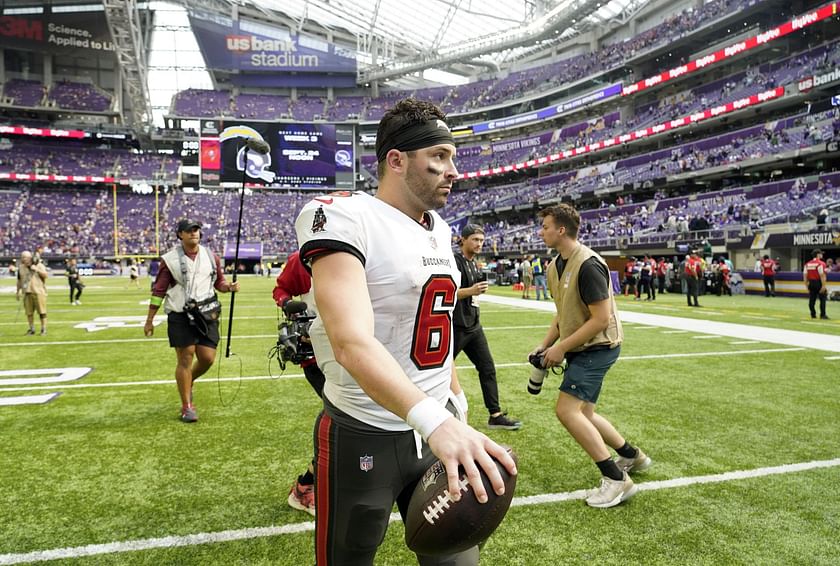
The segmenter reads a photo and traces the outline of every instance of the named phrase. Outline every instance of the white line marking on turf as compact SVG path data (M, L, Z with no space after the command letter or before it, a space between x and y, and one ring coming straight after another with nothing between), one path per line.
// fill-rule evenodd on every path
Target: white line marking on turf
M661 332L664 334L680 334L687 333L690 331L686 330L668 330Z
M752 354L783 353L803 350L806 348L773 348L749 350L718 351L712 352L684 353L660 354L629 356L620 357L618 361L628 361L654 359L677 358L712 357ZM53 385L18 387L3 387L0 383L0 392L37 390L46 388L53 389L59 386L62 390L74 388L91 388L157 385L172 385L172 378L163 380L153 380L122 382L84 383L61 385ZM257 376L227 377L215 377L205 378L197 383L242 381L278 380L303 377L302 373L274 376L267 375ZM528 362L496 363L497 368L519 367L530 366ZM456 370L467 370L474 369L473 365L457 365Z
M740 345L755 344L760 343L760 342L748 340L744 340L742 341L732 341L728 343L731 345Z
M691 338L699 340L706 339L711 339L722 338L722 336L716 335L701 335L697 336L694 336Z
M692 332L719 335L737 339L757 339L763 342L787 346L799 346L811 349L840 353L840 342L837 335L781 329L768 327L757 327L749 325L649 313L621 310L620 315L623 322L634 322L648 326L656 326L678 330L688 330ZM555 312L554 304L530 303L513 298L485 295L481 300L489 303L510 305L528 309ZM713 313L706 308L697 310L696 314L701 316Z
M828 356L823 358L826 360L840 360L840 356Z
M303 533L313 531L316 525L313 521L278 526L258 527L225 531L124 541L13 554L0 555L0 565L9 565L30 562L37 562L152 549L181 547ZM840 466L840 458L830 460L814 461L748 470L741 470L716 474L636 483L641 491L653 491L698 485L743 480ZM514 497L511 506L517 507L555 503L584 499L588 490L577 490L570 492ZM391 513L390 522L400 521L399 513Z

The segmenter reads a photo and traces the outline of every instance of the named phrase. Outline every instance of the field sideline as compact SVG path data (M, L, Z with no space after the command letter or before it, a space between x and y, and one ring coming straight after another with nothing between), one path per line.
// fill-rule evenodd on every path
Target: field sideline
M581 504L582 493L597 483L597 471L552 415L557 379L550 376L541 396L525 392L528 369L524 356L543 335L553 313L549 302L521 301L508 289L496 289L482 303L482 319L497 363L502 406L525 423L519 432L489 431L475 372L462 355L456 362L470 402L470 424L512 447L520 454L520 478L513 509L482 552L482 564L832 564L836 561L840 500L834 488L840 478L838 353L840 349L840 309L829 303L829 321L811 322L804 299L701 296L702 309L685 309L683 296L663 295L654 304L618 297L627 336L620 361L606 379L600 410L654 458L655 466L638 477L640 495L615 509L594 511ZM272 280L245 276L237 307L230 360L223 359L195 386L200 423L180 424L173 377L174 355L166 343L164 320L152 340L141 337L146 290L127 289L125 279L90 279L80 307L67 305L61 277L51 278L49 335L24 338L25 323L10 292L11 280L0 280L0 427L4 430L0 471L0 565L51 560L63 564L312 564L312 520L284 503L290 484L311 456L311 428L319 403L294 365L281 376L265 355L276 340L277 311L270 299ZM390 527L376 564L414 564L402 541L402 526L398 520ZM93 368L78 380L52 383L24 381L60 373L25 376L26 371L73 367ZM1 406L15 397L62 394L41 405Z

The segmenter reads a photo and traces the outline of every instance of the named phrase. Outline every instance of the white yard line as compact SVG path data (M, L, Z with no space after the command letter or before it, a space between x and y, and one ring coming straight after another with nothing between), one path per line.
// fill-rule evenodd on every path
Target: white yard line
M27 391L46 389L54 390L59 388L63 390L70 389L143 386L152 385L163 385L172 386L172 378L168 379L116 382L57 384L56 383L33 386L3 387L2 379L0 379L0 392ZM775 348L687 353L656 354L619 357L618 361L624 362L639 360L680 358L713 357L757 354L782 353L800 351L805 348L792 347L790 348ZM201 384L217 382L277 380L303 377L303 373L293 373L274 376L269 375L251 376L206 377L196 383ZM525 362L497 363L496 368L525 367L530 367L529 363ZM471 364L455 366L459 370L470 370L475 368Z
M714 339L723 338L721 337L723 336L711 334L713 335L702 335L694 336L691 338L696 339Z
M794 346L840 353L840 336L773 328L758 327L748 325L686 318L630 311L620 311L621 320L651 326L656 326L678 330L685 330L702 334L712 334L739 339L749 339L787 346ZM532 304L512 298L485 295L481 301L510 305L516 305L525 308L554 312L554 304ZM700 308L698 314L705 315L714 313Z
M132 540L20 553L0 554L0 565L8 565L64 559L72 559L89 556L165 548L187 547L205 544L262 538L310 532L316 527L313 521L276 526L251 528L185 535ZM646 482L637 482L640 491L654 491L700 485L744 480L840 466L840 458L835 459L805 462L748 470L740 470L702 476L694 476ZM515 497L510 505L517 507L557 503L585 499L588 490L581 489L576 491ZM391 513L390 522L400 521L399 513Z
M741 345L756 344L760 342L749 340L744 340L742 341L732 341L728 343L731 345Z

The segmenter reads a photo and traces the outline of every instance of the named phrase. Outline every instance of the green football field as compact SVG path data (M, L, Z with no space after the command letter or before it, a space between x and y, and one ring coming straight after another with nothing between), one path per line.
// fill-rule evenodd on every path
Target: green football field
M489 297L482 304L482 321L497 364L502 406L524 423L520 431L489 431L475 371L462 355L456 362L469 400L471 425L518 451L520 473L513 508L482 551L482 565L661 564L837 564L840 525L840 305L829 302L829 321L810 320L805 299L701 296L702 309L687 309L681 295L662 295L653 303L617 298L626 321L639 313L681 318L680 327L626 322L622 356L607 376L598 410L652 457L655 465L635 478L641 489L636 497L613 509L590 509L582 502L582 491L598 484L598 470L557 421L553 411L559 377L549 376L541 396L528 395L526 355L543 336L552 316L534 301L503 305ZM148 280L141 280L143 290L129 289L124 278L88 278L81 306L69 306L63 276L50 278L48 336L25 336L25 318L14 298L12 279L0 283L0 565L43 561L72 565L251 564L305 565L314 563L312 517L287 506L288 489L312 456L312 427L320 402L295 365L282 374L266 355L276 341L277 310L270 297L273 279L245 277L237 299L231 358L224 359L224 341L215 367L195 385L195 402L201 420L192 426L180 422L174 376L175 357L167 342L164 320L152 338L143 337ZM378 554L377 565L404 565L416 562L404 545L402 523L394 521ZM770 340L772 328L811 333L814 344L836 337L834 351ZM747 339L718 334L706 321L751 326ZM500 299L519 296L506 288L492 291ZM226 334L229 294L223 296Z

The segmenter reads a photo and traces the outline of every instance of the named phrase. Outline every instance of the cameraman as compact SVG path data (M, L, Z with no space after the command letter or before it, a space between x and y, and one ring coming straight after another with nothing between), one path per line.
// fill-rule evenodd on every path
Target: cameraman
M623 334L612 290L608 266L598 254L577 240L580 223L579 213L570 205L562 203L542 210L539 215L543 222L538 233L547 246L558 252L548 269L548 285L554 299L557 313L542 342L529 356L541 355L543 368L559 366L566 360L567 364L555 409L557 417L570 434L592 459L602 475L600 487L589 494L585 501L590 506L600 508L612 507L634 495L638 488L628 474L646 469L652 461L639 449L629 444L610 422L595 411L605 375L619 357ZM613 460L607 446L612 447L620 456Z
M295 251L288 258L284 268L276 279L276 285L272 293L275 303L282 308L288 304L293 296L298 296L308 306L314 304L310 293L311 285L311 276L300 261L299 252ZM314 470L314 464L312 461L303 475L299 475L297 480L291 488L287 501L291 507L308 513L315 517ZM313 355L301 361L300 365L307 380L319 397L321 398L326 378L317 364L317 361ZM308 311L300 314L309 315Z
M457 292L457 301L453 317L454 343L453 359L463 350L478 372L484 403L489 412L488 427L492 429L518 430L521 426L521 421L509 417L500 408L495 365L479 319L480 315L479 308L480 295L487 291L489 285L479 272L474 259L481 252L485 238L484 229L476 224L468 224L462 229L459 251L454 254L456 265L461 275L460 286Z
M206 372L213 364L219 339L218 312L222 309L215 296L214 289L222 293L239 291L239 282L230 283L225 280L218 255L199 244L201 237L201 223L183 218L177 225L176 234L181 243L163 255L160 270L153 286L144 332L148 338L154 334L153 320L162 302L166 298L165 309L167 315L169 344L176 350L177 364L175 375L181 401L181 421L188 423L196 422L198 417L192 402L192 392L193 382ZM209 321L200 311L209 306L215 307Z
M23 292L23 303L27 318L29 327L25 335L34 335L34 311L38 311L41 323L40 335L47 335L47 315L46 302L47 292L45 284L48 274L46 267L41 263L39 254L34 255L27 250L21 253L21 264L17 275L16 290L16 297L19 301Z

